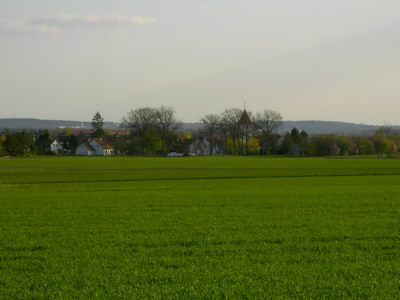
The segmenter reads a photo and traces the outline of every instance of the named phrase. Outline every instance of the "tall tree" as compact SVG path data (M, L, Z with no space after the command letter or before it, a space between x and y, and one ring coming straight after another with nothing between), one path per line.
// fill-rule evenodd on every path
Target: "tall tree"
M295 127L291 130L291 134L290 132L293 141L295 144L299 144L301 140L301 135L299 130Z
M51 136L48 130L46 129L42 130L41 130L39 135L36 141L36 144L40 153L43 154L48 154L50 151L50 147L52 140Z
M168 142L168 138L171 133L179 128L181 124L178 121L175 116L175 110L171 107L162 106L155 110L156 128L161 140L161 149L162 153L166 153L169 147Z
M91 136L97 138L103 137L104 135L104 131L103 127L104 123L104 119L103 118L99 112L97 112L93 117L91 122L92 130Z
M6 138L5 134L1 132L0 135L0 157L4 155L5 155L3 144L3 143L6 139Z
M367 137L356 136L352 138L355 143L355 151L357 155L360 154L374 154L374 150L375 151L373 142Z
M139 138L140 144L141 153L144 154L146 153L145 144L146 135L150 132L150 130L154 128L157 120L156 110L148 107L140 108L128 112L127 116L121 119L121 125L122 127L131 129L133 134L138 138Z
M223 113L221 119L221 124L220 122L223 131L227 132L229 136L232 140L233 146L233 154L237 154L239 153L240 143L240 134L241 130L240 121L242 114L242 110L238 108L229 108L231 109L226 109Z
M207 133L210 144L210 155L213 155L214 143L215 135L218 129L220 121L220 117L218 115L214 114L209 114L204 116L204 117L200 119L200 122L203 123L205 130Z
M22 156L33 151L35 147L33 141L31 134L24 130L19 132L20 131L13 132L6 130L4 134L5 138L3 142L4 151L9 155L14 156Z
M265 146L265 152L267 155L270 153L271 143L272 137L274 133L276 133L283 123L281 114L275 111L269 110L268 109L261 112L257 112L255 120L256 118L255 124L257 129L261 131L263 143Z
M240 127L240 137L241 141L240 150L240 154L248 154L248 140L249 140L252 128L252 123L251 119L252 113L250 112L248 113L245 108L242 113L241 117L239 121Z

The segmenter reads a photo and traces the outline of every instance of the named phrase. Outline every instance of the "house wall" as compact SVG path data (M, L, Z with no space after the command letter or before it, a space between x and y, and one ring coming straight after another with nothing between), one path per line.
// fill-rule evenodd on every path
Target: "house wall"
M89 156L93 155L93 152L88 150L82 143L75 151L75 155L78 155Z
M95 151L94 150L94 155L99 156L104 156L105 154L105 152L102 146L98 144L95 140L91 140L89 143Z
M109 149L107 150L106 151L106 155L114 155L114 149Z
M94 150L95 150L94 155L101 156L106 156L115 154L113 149L105 149L99 144L95 140L91 140L89 143Z
M53 142L50 146L50 150L51 152L55 152L57 155L59 151L63 151L64 150L62 145L57 142Z
M190 145L190 153L193 153L197 155L210 155L210 144L206 139L202 140L199 139L195 141ZM213 150L213 154L215 154L215 147Z

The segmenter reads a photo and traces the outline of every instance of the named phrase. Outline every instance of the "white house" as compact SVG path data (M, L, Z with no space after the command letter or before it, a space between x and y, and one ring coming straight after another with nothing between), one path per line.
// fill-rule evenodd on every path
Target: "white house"
M89 140L89 144L94 150L94 155L101 156L105 156L114 155L114 150L105 140L97 138L96 138Z
M190 144L189 151L191 153L193 153L197 155L210 155L210 144L207 140L202 137L200 137ZM214 145L212 152L212 154L216 154L216 149Z
M88 144L86 143L82 143L77 147L75 151L75 155L84 156L90 156L94 155L95 150Z
M50 145L50 152L52 152L56 154L63 153L64 149L62 145L56 140L54 140Z
M100 156L105 156L114 155L114 149L104 140L98 138L94 138L88 141L88 143L84 143L78 146L78 147L75 152L76 155L84 155L89 156L93 155Z

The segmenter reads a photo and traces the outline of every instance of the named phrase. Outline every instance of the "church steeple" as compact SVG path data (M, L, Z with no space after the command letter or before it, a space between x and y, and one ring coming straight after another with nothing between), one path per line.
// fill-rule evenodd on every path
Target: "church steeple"
M242 155L247 155L248 153L248 141L250 133L250 128L252 123L246 110L246 103L244 103L244 109L240 118L239 122L241 129L241 147L240 145Z

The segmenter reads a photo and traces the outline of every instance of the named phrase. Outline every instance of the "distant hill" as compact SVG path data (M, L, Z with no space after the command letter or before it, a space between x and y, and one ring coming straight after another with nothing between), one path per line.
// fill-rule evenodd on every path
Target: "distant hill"
M370 135L382 126L363 124L350 123L344 122L322 121L284 121L283 132L289 131L296 127L310 134L324 134L329 133L344 134ZM393 129L400 130L400 126L393 126Z
M309 134L348 134L365 135L369 135L373 133L382 126L363 124L349 123L345 122L323 121L283 121L283 127L280 131L281 134L290 131L295 127L299 129L303 130ZM202 128L202 123L183 123L183 130L198 130ZM396 130L400 130L400 126L392 126Z
M91 129L91 123L89 122L74 121L56 120L45 120L29 118L4 118L0 120L0 129L8 128L9 129L42 129L46 128L51 130L52 129L56 129L60 127L78 128L87 129ZM118 129L118 124L113 122L105 122L104 127L108 129Z
M326 133L349 134L367 135L372 133L382 126L363 124L359 124L342 122L324 121L284 121L284 124L281 133L289 131L295 127L305 131L310 134L322 134ZM0 120L0 130L7 128L10 129L42 129L46 128L52 130L62 127L68 127L72 129L90 129L92 123L88 122L61 120L45 120L29 118L4 118ZM202 123L183 123L181 130L184 131L196 131L202 128ZM104 122L104 129L118 129L118 123L112 122ZM393 126L393 129L400 130L400 126Z
M201 128L202 130L203 125L200 123L182 123L181 131L191 131L191 132L200 130Z

